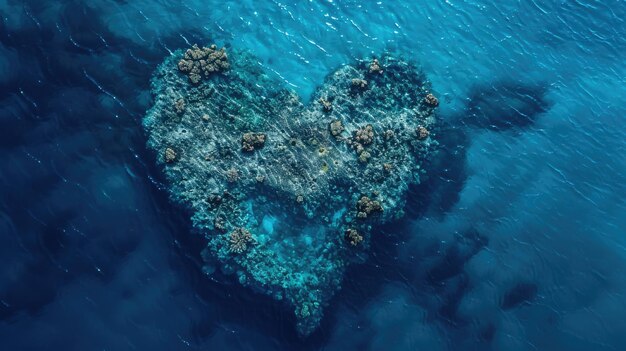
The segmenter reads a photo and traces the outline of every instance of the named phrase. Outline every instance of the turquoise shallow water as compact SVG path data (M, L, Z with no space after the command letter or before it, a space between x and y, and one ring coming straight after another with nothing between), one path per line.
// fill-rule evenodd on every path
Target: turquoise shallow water
M626 112L626 5L623 1L521 2L437 1L423 4L406 1L211 2L195 1L91 1L0 1L0 157L0 256L0 345L6 350L77 349L246 349L543 350L621 350L625 342L626 282L626 134L624 127ZM140 121L150 104L149 79L153 70L170 52L196 42L215 42L253 50L265 67L306 98L336 66L388 49L421 64L441 99L440 114L453 128L441 138L447 155L430 182L412 191L405 221L380 228L367 263L348 271L342 291L332 300L319 331L304 340L296 335L291 312L268 298L250 292L227 279L205 279L199 257L200 240L190 236L188 218L168 202L154 155L147 151Z

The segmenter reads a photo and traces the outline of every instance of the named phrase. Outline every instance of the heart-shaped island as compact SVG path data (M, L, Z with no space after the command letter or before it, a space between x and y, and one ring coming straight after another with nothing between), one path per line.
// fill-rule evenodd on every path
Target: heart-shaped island
M423 73L414 65L388 55L343 66L326 78L324 84L315 91L310 103L302 103L298 95L284 87L282 82L270 76L254 56L247 52L195 46L185 51L179 50L165 60L155 71L152 82L154 105L147 113L144 122L150 148L156 151L158 163L163 165L171 198L191 212L193 226L208 239L203 255L208 275L218 266L223 272L235 274L240 283L294 306L300 334L308 335L318 326L327 302L339 288L347 265L365 260L372 227L402 217L408 186L420 182L424 167L435 147L436 120L434 110L438 103Z

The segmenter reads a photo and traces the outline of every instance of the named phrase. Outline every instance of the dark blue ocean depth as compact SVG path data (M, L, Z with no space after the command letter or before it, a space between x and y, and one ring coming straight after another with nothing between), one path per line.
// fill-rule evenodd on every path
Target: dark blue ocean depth
M0 0L0 350L565 350L626 350L626 10L625 1L348 1L123 1L119 0L65 1ZM253 51L267 70L306 99L330 71L353 60L389 51L421 64L440 100L439 115L446 125L439 137L442 149L425 182L410 191L405 220L376 229L368 261L347 271L342 290L331 300L319 329L306 339L297 336L293 311L276 301L240 286L232 277L206 277L202 272L203 239L191 233L189 215L168 200L163 179L140 123L151 102L149 79L155 68L174 50L214 42Z

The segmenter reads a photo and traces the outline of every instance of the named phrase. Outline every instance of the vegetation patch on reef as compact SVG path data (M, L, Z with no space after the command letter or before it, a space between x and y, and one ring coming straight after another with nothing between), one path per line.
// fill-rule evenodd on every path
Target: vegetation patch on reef
M329 75L307 103L266 73L255 57L246 52L212 46L200 48L194 45L190 50L178 50L156 69L152 82L154 105L143 120L149 147L154 150L167 178L171 199L190 211L194 227L207 238L207 246L202 255L206 264L236 275L240 283L284 301L294 308L300 334L307 335L319 325L324 307L339 288L347 265L364 261L373 226L402 217L408 185L419 183L430 154L435 148L436 126L435 109L439 103L421 71L412 64L388 55L344 65Z

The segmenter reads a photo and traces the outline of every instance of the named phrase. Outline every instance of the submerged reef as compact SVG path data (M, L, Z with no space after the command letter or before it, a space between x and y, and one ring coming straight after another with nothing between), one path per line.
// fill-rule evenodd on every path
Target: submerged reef
M267 72L250 53L211 46L203 48L195 46L186 51L179 50L165 60L155 71L152 82L154 104L143 120L149 147L154 150L167 178L171 199L190 211L194 228L208 240L202 255L207 275L218 268L225 273L235 275L241 284L284 301L295 309L300 334L306 335L316 329L323 314L323 308L339 288L347 266L365 259L374 226L402 217L408 186L419 183L430 155L436 148L436 100L424 75L415 65L388 55L344 65L329 75L307 103Z

